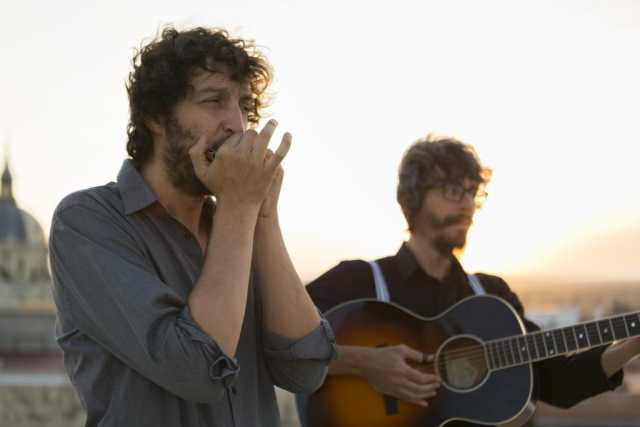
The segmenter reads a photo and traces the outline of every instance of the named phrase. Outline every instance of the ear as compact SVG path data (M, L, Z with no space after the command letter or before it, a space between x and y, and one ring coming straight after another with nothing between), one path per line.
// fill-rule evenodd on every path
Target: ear
M165 128L160 122L160 121L154 118L148 118L144 120L145 126L149 129L153 136L164 136L165 134Z

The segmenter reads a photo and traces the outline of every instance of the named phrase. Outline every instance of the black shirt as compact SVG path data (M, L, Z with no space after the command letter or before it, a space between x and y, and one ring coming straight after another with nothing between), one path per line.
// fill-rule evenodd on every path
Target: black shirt
M378 262L388 286L391 301L400 305L422 316L431 317L436 316L460 300L475 293L468 283L467 276L459 262L453 257L452 268L442 281L426 273L419 265L415 257L405 243L396 255L380 259ZM602 346L597 348L567 357L561 356L534 363L534 396L548 403L562 407L569 407L591 396L613 389L621 384L623 375L621 370L609 379L601 368L601 355L607 346ZM313 281L306 287L315 303L323 312L341 303L360 298L376 298L373 274L368 263L362 260L351 260L342 262ZM536 324L524 317L524 309L516 294L512 292L504 280L495 276L483 274L476 274L486 292L500 297L509 303L523 319L527 332L535 331L540 329Z

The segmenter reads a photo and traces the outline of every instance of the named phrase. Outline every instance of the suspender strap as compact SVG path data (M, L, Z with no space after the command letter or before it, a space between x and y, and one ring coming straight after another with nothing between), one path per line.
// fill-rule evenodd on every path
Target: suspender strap
M472 274L468 274L467 276L471 287L476 295L485 295L486 293L481 283L481 282L477 276Z
M376 292L376 297L379 301L390 302L390 298L387 283L377 262L372 260L368 262L372 270ZM486 292L479 279L475 274L467 274L469 284L473 291L477 295L485 295Z
M372 270L376 292L376 296L379 301L388 302L390 301L389 291L384 277L380 268L376 261L368 261L369 264Z

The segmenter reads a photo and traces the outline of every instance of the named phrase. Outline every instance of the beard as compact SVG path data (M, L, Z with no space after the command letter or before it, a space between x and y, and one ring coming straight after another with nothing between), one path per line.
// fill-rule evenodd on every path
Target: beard
M468 228L460 228L455 230L449 229L450 226L469 221L471 218L467 215L452 215L443 217L439 217L431 211L425 210L425 218L428 222L430 227L433 231L434 236L432 240L434 246L439 253L446 256L450 255L457 249L464 249L466 243Z
M211 191L204 185L196 175L189 153L190 148L196 143L196 138L190 130L181 127L175 118L171 118L166 125L167 138L167 142L162 156L165 172L172 185L177 189L187 194L198 197L211 195Z

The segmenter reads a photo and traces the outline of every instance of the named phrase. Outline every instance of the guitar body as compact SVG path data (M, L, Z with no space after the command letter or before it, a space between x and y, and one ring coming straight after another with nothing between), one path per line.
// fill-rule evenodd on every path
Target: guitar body
M370 299L362 299L342 304L324 314L335 331L337 344L342 345L376 347L405 344L421 352L436 354L435 363L416 368L440 375L443 382L437 394L425 408L382 395L373 389L366 380L355 376L328 376L322 387L310 397L308 404L308 418L310 427L437 427L453 420L463 420L475 423L492 425L511 422L524 412L530 401L533 383L531 363L491 372L482 345L484 341L525 333L522 322L512 307L500 298L489 295L467 297L437 317L423 318L397 305Z

